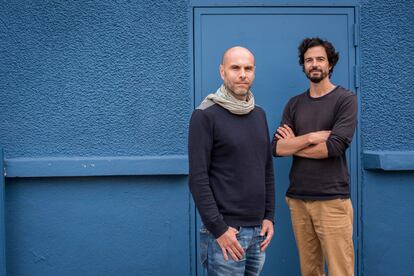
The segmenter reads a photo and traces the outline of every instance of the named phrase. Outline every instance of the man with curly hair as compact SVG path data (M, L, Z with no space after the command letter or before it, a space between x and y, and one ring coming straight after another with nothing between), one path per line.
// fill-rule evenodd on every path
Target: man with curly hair
M310 86L305 92L290 99L284 110L280 126L276 131L272 143L274 156L293 156L293 161L290 173L290 184L286 194L286 200L290 210L293 229L299 254L301 271L303 276L318 276L325 275L325 260L327 264L329 276L349 276L354 275L354 253L352 237L353 229L353 210L350 198L350 183L345 152L352 140L356 126L357 108L357 98L352 92L331 82L330 78L339 56L331 42L318 38L305 38L299 46L299 62L305 74L309 80Z

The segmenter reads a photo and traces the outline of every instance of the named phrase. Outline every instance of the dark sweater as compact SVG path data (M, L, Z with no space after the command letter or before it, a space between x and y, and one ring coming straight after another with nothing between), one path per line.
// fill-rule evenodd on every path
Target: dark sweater
M290 173L290 185L286 194L289 197L301 199L322 200L350 197L349 177L345 152L352 140L356 124L357 110L357 98L353 93L339 86L332 91L320 98L310 98L309 90L292 98L285 107L281 122L281 125L285 124L289 125L297 136L303 135L311 132L323 130L332 130L331 134L326 143L328 151L328 158L322 159L312 159L293 156L293 161ZM273 143L273 154L275 151L278 139L274 136Z
M191 118L189 130L189 187L203 222L207 229L217 238L223 234L230 227L261 225L263 219L274 220L274 182L271 149L266 118L263 110L257 106L247 115L234 115L222 107L209 101L194 111Z

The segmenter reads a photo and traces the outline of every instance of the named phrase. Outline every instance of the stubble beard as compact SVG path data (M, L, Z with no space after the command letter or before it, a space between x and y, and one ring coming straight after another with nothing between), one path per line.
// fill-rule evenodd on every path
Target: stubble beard
M248 93L250 90L250 86L246 89L231 87L229 85L225 84L226 89L228 90L230 94L237 98L238 97L247 97Z

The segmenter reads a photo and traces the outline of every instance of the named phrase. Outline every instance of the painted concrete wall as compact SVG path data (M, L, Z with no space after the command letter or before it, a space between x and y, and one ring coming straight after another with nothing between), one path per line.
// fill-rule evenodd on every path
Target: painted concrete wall
M360 31L361 47L361 58L362 62L360 75L362 92L361 97L361 119L363 150L414 150L414 127L414 99L413 80L414 64L413 54L414 46L414 2L409 0L390 1L383 0L379 1L360 1L361 7Z
M189 195L186 186L186 176L177 177L131 176L132 177L48 178L14 178L7 181L6 191L7 275L183 275L190 275Z
M186 150L187 125L192 106L190 83L189 53L189 15L186 1L140 1L2 1L0 12L0 38L1 60L0 73L1 77L0 88L2 92L0 130L0 141L5 150L5 157L62 156L116 156L184 154Z
M384 0L376 1L366 1L359 1L361 5L360 37L361 41L361 95L361 131L362 151L408 151L414 153L414 61L413 55L414 47L414 2L409 0L389 1ZM363 222L362 226L363 256L363 274L368 276L411 275L414 268L414 236L412 235L414 227L414 171L375 171L362 169L362 186Z
M20 157L129 156L185 154L188 117L192 108L190 37L191 27L188 1L142 1L42 1L1 1L0 10L0 143L8 160ZM185 176L154 176L40 178L6 178L7 264L9 275L117 275L189 275L191 255L189 198ZM414 7L412 1L360 0L361 83L360 98L361 151L414 151L414 141L413 44ZM392 275L410 275L414 268L414 239L412 233L414 226L414 171L393 172L365 170L361 161L363 275L371 276Z
M189 28L190 20L187 1L0 1L0 147L4 148L7 165L17 158L28 158L24 170L29 170L36 160L63 160L81 157L118 157L128 163L128 158L138 156L154 157L186 154L188 120L192 110L192 98L190 82ZM72 177L40 178L7 178L5 195L7 267L8 275L191 275L190 201L186 176L175 175L163 176L157 175L157 169L150 169L155 175L141 176L77 177L75 172ZM137 163L157 168L158 162L144 160ZM128 168L132 172L140 169Z

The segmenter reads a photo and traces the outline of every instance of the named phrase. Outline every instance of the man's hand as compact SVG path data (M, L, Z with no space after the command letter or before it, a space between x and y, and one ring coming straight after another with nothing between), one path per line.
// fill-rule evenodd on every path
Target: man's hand
M331 131L324 130L322 131L318 131L309 133L308 136L308 140L310 144L319 144L327 141L327 140L331 133Z
M260 236L266 236L265 240L261 243L260 247L261 251L265 251L269 244L274 234L274 231L273 222L269 220L265 219L262 223L262 229L260 233Z
M221 248L223 254L224 260L228 261L228 258L227 251L235 262L242 259L243 257L244 251L237 239L236 235L238 232L235 228L229 227L227 231L218 238L216 239L218 243Z
M286 124L282 125L284 126L278 127L277 131L276 135L275 133L276 138L281 139L287 139L295 137L295 135L291 128Z

